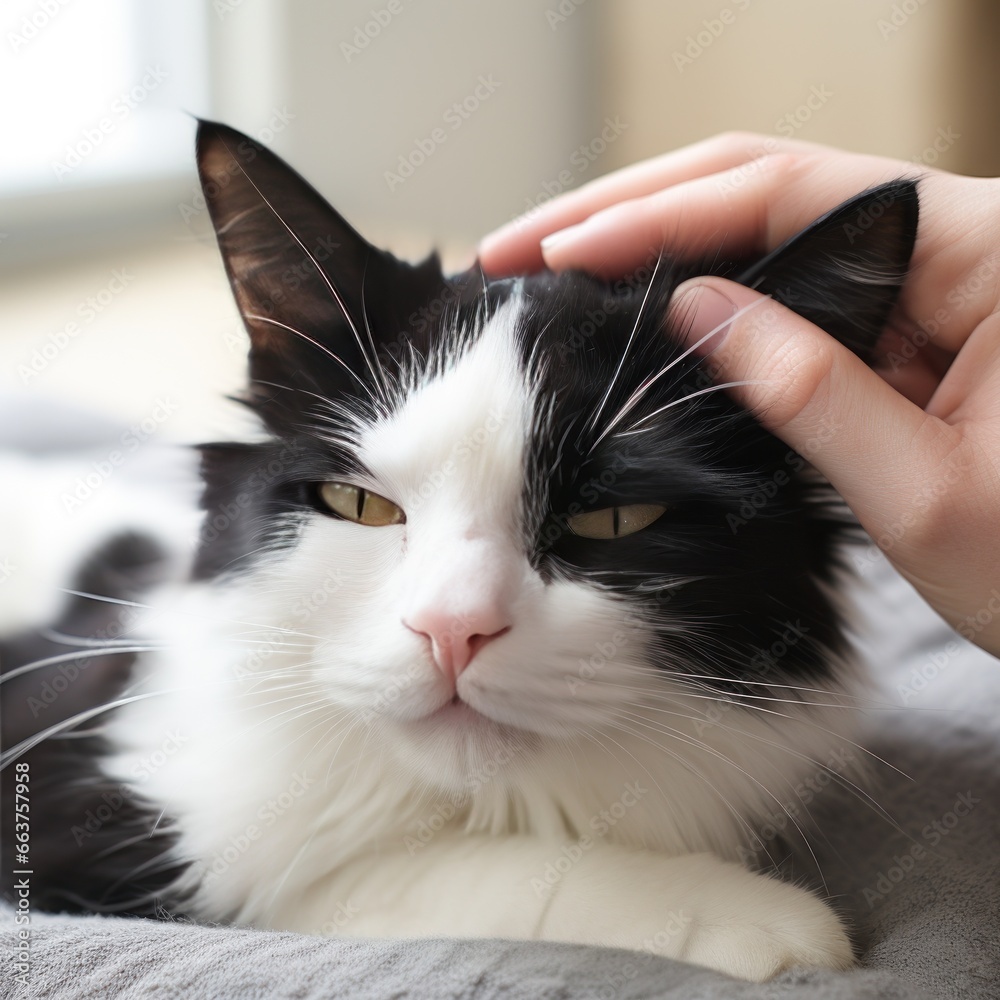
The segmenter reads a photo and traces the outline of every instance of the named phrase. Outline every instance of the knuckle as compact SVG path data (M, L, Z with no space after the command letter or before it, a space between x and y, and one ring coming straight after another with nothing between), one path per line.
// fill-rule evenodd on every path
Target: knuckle
M763 384L751 386L748 395L753 412L772 431L779 430L801 416L813 402L822 410L829 390L829 380L835 361L833 346L813 337L787 336L775 347L774 325L780 320L777 311L768 307L758 316L748 315L735 323L728 337L741 345L739 367L747 378L758 380Z
M780 149L767 153L760 158L759 163L761 174L771 184L777 187L782 188L796 181L808 167L809 163L808 155L798 151Z

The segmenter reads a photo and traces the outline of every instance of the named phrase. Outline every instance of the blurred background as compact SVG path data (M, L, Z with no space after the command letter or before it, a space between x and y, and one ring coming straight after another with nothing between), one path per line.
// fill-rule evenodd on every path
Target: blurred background
M0 387L9 399L26 392L49 409L79 403L139 430L139 440L193 441L227 432L235 409L221 398L240 384L246 346L197 188L192 149L195 114L223 120L260 139L294 164L367 237L414 259L437 245L454 265L465 265L480 235L551 196L641 158L732 128L803 138L973 174L1000 174L998 129L1000 5L985 0L696 0L667 4L646 0L509 0L499 3L414 0L7 0L0 10L0 90L5 128L0 157Z

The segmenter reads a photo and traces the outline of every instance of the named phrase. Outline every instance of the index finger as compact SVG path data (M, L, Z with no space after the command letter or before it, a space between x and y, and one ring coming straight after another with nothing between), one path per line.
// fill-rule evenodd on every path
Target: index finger
M883 181L917 175L920 180L920 224L908 279L901 294L895 317L902 327L947 351L957 352L980 322L1000 308L1000 258L995 249L1000 241L1000 180L962 177L897 160L851 153L787 141L781 150L718 173L697 177L603 208L579 224L560 231L527 255L518 241L509 256L499 235L481 249L481 264L496 273L497 263L532 260L538 255L551 270L579 269L607 278L624 275L664 249L679 259L695 263L716 256L733 259L765 254L847 199ZM878 221L861 214L856 223L861 232Z
M484 237L479 248L480 260L486 272L499 275L536 271L545 266L539 245L541 240L550 234L582 222L596 213L626 200L642 197L683 182L730 169L768 155L784 152L822 151L825 147L794 140L780 140L772 136L730 131L616 171L560 196L515 219Z

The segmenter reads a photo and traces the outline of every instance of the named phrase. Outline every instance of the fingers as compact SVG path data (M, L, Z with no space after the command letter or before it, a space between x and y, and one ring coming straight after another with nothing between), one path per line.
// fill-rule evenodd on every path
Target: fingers
M769 140L778 146L771 152L767 137L737 134L720 136L611 175L545 205L536 216L517 221L486 238L480 248L481 264L491 273L536 270L544 264L555 271L578 268L607 278L624 274L664 249L682 259L760 255L773 249L829 209L876 183L914 174L920 179L921 220L908 283L903 289L896 318L913 333L908 349L930 343L946 352L957 353L973 329L999 307L1000 293L1000 180L957 177L901 161L847 153L801 142ZM537 241L544 235L551 237L542 247Z
M710 362L716 382L750 382L729 390L736 399L754 413L762 424L815 465L839 490L867 530L876 537L903 518L911 517L915 501L932 471L941 467L958 445L958 432L900 395L852 353L805 319L751 290L719 278L697 278L681 286L675 298L676 319L686 324L686 341L692 345L741 309L731 323L699 348L699 353L710 352Z
M923 409L927 406L942 380L954 358L953 354L938 347L926 337L919 338L923 343L915 344L913 339L915 331L905 333L890 325L879 341L873 366L880 376L897 391Z
M707 254L737 257L767 253L816 219L819 215L873 184L898 177L900 173L881 162L859 157L851 169L837 168L834 160L821 156L780 153L725 171L684 182L639 199L624 202L599 212L580 225L550 236L541 246L546 265L554 270L581 269L606 276L629 270L648 257L652 249L662 247L687 260L697 259Z
M845 154L819 145L749 133L726 133L618 171L557 198L485 237L478 248L482 264L490 274L537 270L544 264L540 240L626 201L641 199L668 188L713 175L720 178L722 192L736 196L747 181L761 172L753 165L791 159L836 161L841 167L833 175L843 176L843 160L855 162L855 171L866 172L875 179L841 186L840 201L876 181L900 175L898 162ZM810 214L803 218L802 225L816 217L815 188L799 190L798 196L812 199ZM586 267L584 260L576 259L565 266ZM564 244L562 258L570 261L573 255L565 253L571 244ZM559 258L549 260L546 252L545 261L551 268ZM758 240L749 240L748 246L762 246ZM677 243L683 257L685 244Z
M624 201L643 197L671 186L703 176L720 172L769 154L796 149L816 149L821 148L751 133L725 133L619 170L554 199L486 236L480 244L479 255L485 269L492 274L508 274L539 270L544 265L539 243L548 235L579 223L598 212Z

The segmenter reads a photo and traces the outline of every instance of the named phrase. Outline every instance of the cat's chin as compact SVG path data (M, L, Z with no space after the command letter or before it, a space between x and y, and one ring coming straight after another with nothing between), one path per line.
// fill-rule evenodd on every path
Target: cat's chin
M453 698L422 717L396 721L394 747L401 761L416 774L447 793L464 795L484 785L503 786L513 778L512 765L515 770L533 756L542 741L539 735L510 724L493 719L460 698Z

